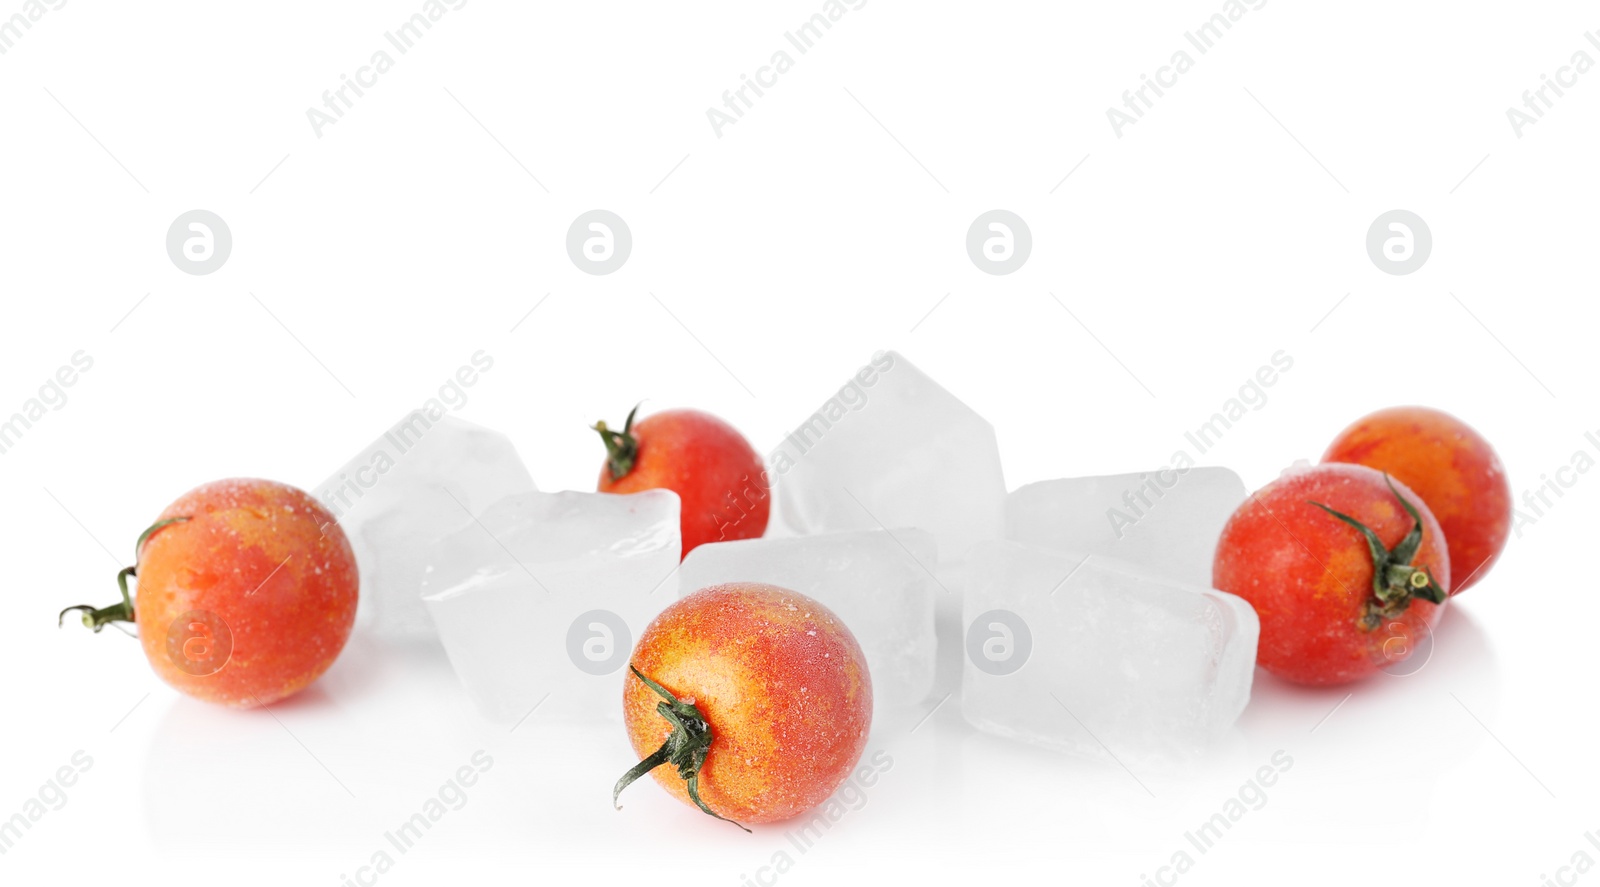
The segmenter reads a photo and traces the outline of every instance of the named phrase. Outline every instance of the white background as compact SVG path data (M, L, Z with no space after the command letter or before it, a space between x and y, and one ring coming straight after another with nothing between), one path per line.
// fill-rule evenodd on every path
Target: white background
M1579 2L1475 8L1420 3L1268 4L1251 11L1119 140L1104 114L1222 4L869 3L847 15L720 139L704 116L821 3L511 4L475 0L449 13L320 139L304 116L421 3L70 3L48 13L0 59L0 281L4 296L0 415L14 410L79 349L94 359L69 398L0 458L8 615L0 624L0 818L17 811L80 748L95 765L0 861L5 882L342 883L479 748L495 766L379 884L584 877L586 882L742 884L783 849L796 859L779 884L833 884L922 875L1138 885L1181 848L1198 857L1181 884L1408 882L1535 884L1567 863L1600 824L1593 759L1594 581L1590 565L1600 477L1583 476L1446 615L1434 659L1418 675L1317 692L1260 679L1237 735L1197 767L1163 774L1063 758L972 733L952 701L916 730L884 724L872 740L894 767L805 855L776 826L744 836L640 784L614 813L606 790L632 760L620 728L574 736L532 719L513 734L476 718L439 653L388 651L358 638L315 688L266 712L225 712L174 694L152 675L133 640L54 626L62 605L110 601L136 535L168 501L200 482L242 474L312 486L484 348L496 360L459 414L513 435L541 489L591 489L602 455L586 424L631 407L698 406L729 418L767 451L877 349L895 347L996 425L1009 483L1158 467L1278 349L1295 365L1202 462L1233 466L1254 489L1371 408L1416 401L1459 413L1497 444L1519 496L1568 463L1591 429L1597 176L1593 160L1600 73L1590 72L1518 139L1504 112L1582 48L1600 17ZM965 230L979 212L999 207L1021 214L1033 232L1033 256L1011 276L982 274L965 255ZM591 277L567 260L564 233L576 214L599 206L628 220L635 250L620 272ZM1363 248L1372 219L1395 207L1420 213L1434 232L1431 260L1409 277L1380 273ZM182 274L163 249L167 226L194 207L215 211L232 227L233 255L210 276ZM1183 840L1281 748L1295 764L1208 855Z

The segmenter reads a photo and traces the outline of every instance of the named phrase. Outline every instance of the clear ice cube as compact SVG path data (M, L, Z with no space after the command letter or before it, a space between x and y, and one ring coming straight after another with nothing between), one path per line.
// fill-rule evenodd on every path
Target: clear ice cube
M431 416L420 410L411 412L315 489L317 497L329 508L348 537L356 555L361 582L357 626L386 637L429 635L435 631L419 595L428 546L470 524L488 505L506 496L537 489L507 436L448 415Z
M1143 473L1050 480L1026 485L1012 492L1006 500L1006 538L1047 550L1111 556L1192 586L1211 587L1213 554L1224 524L1245 499L1246 491L1240 476L1225 467L1189 467L1181 472L1171 468Z
M1008 542L984 544L973 553L965 601L962 706L965 718L981 730L1072 753L1144 760L1180 760L1194 755L1230 728L1249 701L1259 630L1257 615L1246 601L1227 593L1179 583L1100 555L1064 555Z
M934 534L946 562L958 560L972 543L1003 537L1005 488L994 427L896 352L880 352L782 442L771 458L779 487L779 499L787 524L800 534L913 526Z
M579 492L525 493L500 500L486 510L477 522L429 548L423 596L453 667L471 699L485 716L506 723L517 723L537 706L541 717L590 720L619 718L623 683L634 642L650 619L673 600L670 580L681 557L679 498L667 489L625 495Z
M934 610L937 597L944 593L930 571L937 562L937 546L929 533L916 530L864 530L787 538L732 541L700 545L684 559L679 578L680 596L714 584L741 581L770 583L807 595L832 610L852 632L865 654L871 676L875 706L881 710L912 707L930 696L935 674Z

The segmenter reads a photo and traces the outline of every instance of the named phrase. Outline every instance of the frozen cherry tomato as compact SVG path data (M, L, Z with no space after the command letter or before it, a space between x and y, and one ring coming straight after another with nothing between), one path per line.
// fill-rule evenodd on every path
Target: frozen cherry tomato
M621 433L608 428L603 421L594 426L606 444L608 456L599 476L599 492L631 493L649 489L670 489L680 497L683 556L703 543L761 537L765 532L770 512L770 495L762 458L738 431L713 415L693 410L666 410L652 415L634 424L637 407L629 415Z
M202 700L234 707L265 705L299 692L319 677L338 657L351 631L358 597L358 573L352 549L333 517L309 495L293 487L267 480L233 479L202 485L168 506L136 543L136 564L118 575L123 601L104 608L81 606L62 611L81 610L84 624L99 632L107 623L136 622L144 652L157 674L176 689ZM130 596L126 580L137 577L136 594Z
M770 584L738 583L707 587L672 604L645 629L635 647L623 697L625 725L635 752L643 759L615 784L613 798L647 771L676 798L711 815L736 822L767 823L792 817L822 803L845 781L865 749L872 712L871 682L862 651L850 631L831 611L806 596Z
M1428 639L1448 593L1451 574L1444 533L1419 496L1373 469L1346 463L1293 469L1251 496L1232 516L1223 529L1214 560L1213 586L1248 600L1261 620L1257 663L1275 675L1300 683L1322 685L1346 683L1401 664Z
M1507 542L1513 519L1512 495L1505 471L1496 453L1479 433L1456 417L1438 410L1416 406L1385 409L1358 420L1338 435L1323 456L1323 462L1356 463L1383 471L1417 493L1438 520L1448 543L1454 596L1482 579L1497 559Z

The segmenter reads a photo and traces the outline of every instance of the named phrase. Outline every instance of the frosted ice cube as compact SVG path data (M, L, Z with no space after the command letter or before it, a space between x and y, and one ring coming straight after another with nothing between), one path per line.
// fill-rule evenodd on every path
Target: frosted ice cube
M1171 468L1143 473L1050 480L1026 485L1012 492L1006 501L1007 538L1047 550L1112 556L1192 586L1211 587L1213 554L1224 524L1246 497L1243 481L1231 469L1216 467L1190 467L1180 472Z
M739 581L768 583L805 594L832 610L849 627L865 654L871 676L875 706L882 710L911 707L930 696L935 672L934 610L937 597L943 593L930 571L937 559L937 548L930 534L916 530L866 530L777 539L758 539L704 544L693 550L683 562L679 576L680 596L711 585Z
M350 539L362 579L357 625L386 636L429 635L435 630L419 597L425 554L431 544L472 524L474 517L503 496L536 490L534 482L505 435L448 415L431 417L420 410L410 413L316 488L319 500L328 507Z
M678 496L669 490L652 490L626 495L577 492L525 493L505 498L485 510L479 521L431 547L422 595L456 673L478 709L489 718L516 723L539 705L540 718L619 718L623 682L634 641L650 619L673 600L669 581L682 557Z
M1248 602L1224 592L1177 583L1103 556L1056 554L1008 542L981 545L973 554L966 597L962 705L966 719L981 730L1065 751L1087 755L1154 760L1190 757L1231 727L1249 700L1260 624Z
M975 541L1001 538L1004 526L1004 483L995 432L990 424L896 352L880 352L782 442L771 458L779 483L779 498L788 524L801 534L889 527L914 527L934 533L946 562L958 559Z

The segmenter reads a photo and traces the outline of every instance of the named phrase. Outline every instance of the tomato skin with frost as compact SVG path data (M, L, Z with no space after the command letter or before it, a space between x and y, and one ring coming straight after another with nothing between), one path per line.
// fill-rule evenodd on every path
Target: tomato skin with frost
M702 543L762 537L769 519L771 498L761 456L735 428L715 416L700 411L679 409L657 412L635 423L631 430L638 443L633 468L620 478L613 478L609 465L602 465L597 490L603 493L633 493L648 489L670 489L680 496L683 557Z
M1302 684L1333 685L1361 679L1404 660L1429 635L1443 608L1429 601L1414 598L1404 612L1375 629L1365 631L1360 625L1368 603L1374 599L1372 554L1360 532L1310 503L1316 501L1361 521L1392 549L1414 526L1379 471L1357 465L1328 464L1292 469L1251 496L1224 525L1214 561L1213 586L1246 599L1256 610L1261 624L1257 664L1277 676ZM1419 496L1397 481L1396 490L1421 513L1423 533L1420 547L1411 564L1429 570L1442 590L1449 591L1451 573L1443 532Z
M192 697L232 707L254 707L286 698L308 686L332 664L346 643L354 621L359 585L355 558L345 535L332 516L309 495L293 487L268 480L232 479L206 484L185 494L163 511L158 520L185 517L189 520L164 526L150 536L140 553L134 607L141 643L153 668L164 681Z
M681 699L693 699L715 735L699 777L700 797L721 816L743 823L773 822L793 817L825 801L845 780L866 749L873 699L868 670L858 643L837 616L809 597L774 586L752 582L707 587L668 606L642 633L633 653L632 665ZM661 698L630 674L624 689L624 719L631 743L640 760L657 750L673 730L656 709ZM655 781L685 804L691 804L684 782L670 765L652 770Z
M1452 575L1456 582L1450 593L1458 594L1482 580L1507 544L1513 517L1512 495L1504 467L1490 445L1477 431L1450 414L1428 407L1387 408L1362 418L1338 434L1323 457L1323 461L1361 464L1387 473L1419 494L1438 520L1449 542Z

